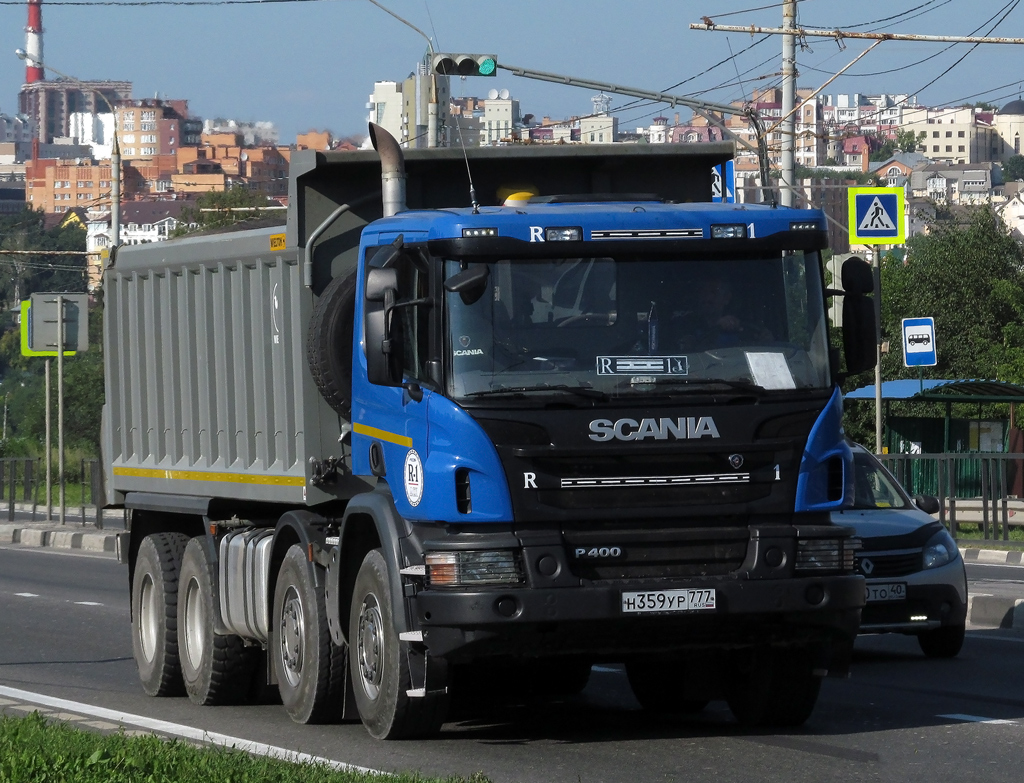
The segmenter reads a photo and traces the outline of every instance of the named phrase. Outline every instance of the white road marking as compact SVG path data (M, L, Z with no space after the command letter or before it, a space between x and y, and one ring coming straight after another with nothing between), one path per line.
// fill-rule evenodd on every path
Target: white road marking
M948 714L936 716L940 718L956 720L967 722L972 722L999 725L1019 725L1018 721L1012 720L998 719L962 714Z
M15 593L16 596L21 597L39 597L38 594L31 593L27 592L24 592L20 593Z
M90 606L103 606L103 604L99 602L85 601L81 601L77 602L73 602L77 605Z
M388 774L383 771L347 763L215 732L211 732L185 725L109 709L3 686L0 686L0 695L59 709L78 713L120 723L126 723L153 731L177 736L205 743L236 749L250 753L298 763L313 763L322 764L341 771L356 771L384 775Z
M971 560L964 560L965 564L971 566L1007 568L1024 568L1024 563L1002 563L982 562Z

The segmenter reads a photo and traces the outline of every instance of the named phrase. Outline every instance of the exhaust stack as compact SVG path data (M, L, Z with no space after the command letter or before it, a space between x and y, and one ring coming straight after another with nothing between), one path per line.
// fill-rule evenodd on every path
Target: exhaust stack
M26 67L25 84L31 84L45 80L43 64L43 46L41 12L42 0L28 0L28 20L26 28Z
M369 132L372 145L379 154L381 162L383 215L387 217L406 210L406 176L404 166L404 157L399 145L393 136L382 127L374 123L369 123Z

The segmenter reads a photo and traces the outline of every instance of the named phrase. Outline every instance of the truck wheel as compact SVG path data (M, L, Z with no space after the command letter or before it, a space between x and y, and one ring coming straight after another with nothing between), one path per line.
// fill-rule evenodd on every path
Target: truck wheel
M814 674L811 653L805 646L783 650L760 650L737 655L732 674L727 680L727 702L736 719L744 726L793 727L800 726L810 717L818 697L821 680Z
M352 345L353 341L353 321L355 309L355 273L350 275L334 278L321 293L309 322L307 338L307 362L316 385L324 398L334 410L346 419L350 418Z
M406 692L412 688L409 657L409 644L400 641L394 629L392 604L386 563L380 550L372 550L365 556L356 578L352 598L349 629L351 673L356 704L361 720L370 734L377 739L398 739L429 736L439 732L448 708L447 668L443 661L428 658L425 672L428 696L413 698ZM421 663L417 671L425 671Z
M132 596L132 634L133 650L143 688L148 695L161 697L182 694L183 686L178 652L177 625L177 596L181 560L189 537L179 533L160 533L146 536L140 544L134 570Z
M686 699L685 683L680 675L686 668L679 666L679 661L641 659L629 661L625 664L628 681L637 700L646 711L665 714L670 713L695 714L703 710L710 701L703 699Z
M801 726L808 720L815 707L821 686L821 677L815 675L813 661L810 651L805 647L776 652L773 668L772 687L770 693L770 706L765 720L768 726L789 728Z
M256 661L256 648L246 647L241 637L215 634L215 618L220 606L217 597L214 593L212 571L215 565L209 561L203 538L193 538L187 545L182 559L178 608L178 647L181 652L181 670L186 691L191 701L201 705L217 705L238 703L246 700L252 680Z
M952 626L945 626L919 634L917 638L923 653L929 658L952 658L958 655L962 647L965 637L965 623Z
M293 545L286 554L278 574L274 597L272 655L281 699L288 713L295 722L303 724L330 723L340 718L344 696L345 649L333 643L328 625L324 593L313 584L305 551L299 545Z

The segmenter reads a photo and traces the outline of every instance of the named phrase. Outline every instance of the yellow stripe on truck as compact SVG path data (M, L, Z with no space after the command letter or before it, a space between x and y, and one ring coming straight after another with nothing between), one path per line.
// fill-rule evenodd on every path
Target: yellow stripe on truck
M305 485L305 477L256 475L254 474L154 469L114 467L112 473L116 476L135 478L150 478L174 480L207 481L258 485L291 486L301 487Z
M353 431L359 434L385 441L409 448L413 447L413 440L408 437L396 434L358 423L353 423Z

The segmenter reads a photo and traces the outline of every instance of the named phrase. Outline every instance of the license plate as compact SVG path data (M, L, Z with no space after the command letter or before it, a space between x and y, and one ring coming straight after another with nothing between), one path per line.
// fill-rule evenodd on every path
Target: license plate
M866 589L865 598L866 602L902 601L906 599L906 583L891 583L867 584Z
M716 610L716 589L678 589L676 590L637 592L623 592L621 598L622 613L650 613L687 612Z

